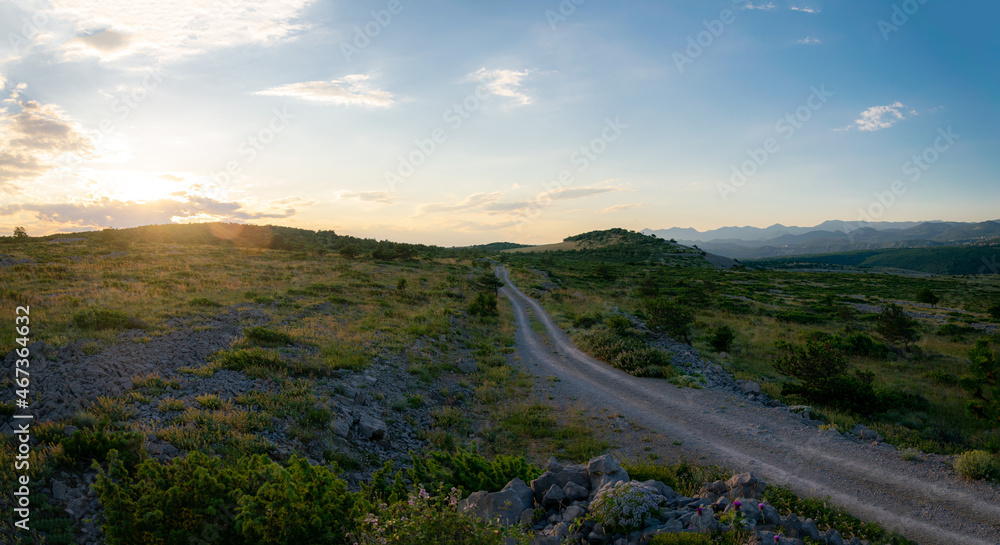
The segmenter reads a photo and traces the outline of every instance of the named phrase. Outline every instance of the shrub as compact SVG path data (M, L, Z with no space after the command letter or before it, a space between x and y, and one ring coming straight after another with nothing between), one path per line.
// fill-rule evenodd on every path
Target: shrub
M359 523L360 529L350 536L352 542L362 545L390 544L397 545L423 545L431 543L444 543L458 545L499 545L511 542L506 538L513 538L513 543L527 543L527 536L516 528L510 529L482 521L470 511L462 511L458 509L459 494L454 489L449 493L432 496L423 489L410 494L407 500L390 504L379 504L375 511L365 516Z
M689 309L677 303L662 297L646 300L643 307L648 317L648 326L655 330L662 331L679 341L690 344L691 326L694 320L694 313Z
M541 475L541 470L531 464L522 456L499 455L490 461L477 452L459 449L454 452L431 451L422 457L413 457L413 467L407 472L411 481L429 487L456 488L461 491L470 493L481 490L490 491L500 491L511 479L518 478L527 483Z
M609 317L606 322L609 329L619 334L623 334L632 329L632 322L625 316L620 314L616 314Z
M103 425L96 428L75 431L71 437L64 438L61 442L66 455L76 461L89 463L93 461L103 462L107 460L111 451L116 451L121 461L129 467L134 467L143 456L144 435L138 432L120 431L115 432L109 431Z
M711 545L712 541L709 535L698 533L665 533L656 535L649 541L649 545Z
M992 352L988 339L980 339L968 353L969 369L971 376L965 377L960 381L962 386L970 393L970 400L967 406L967 412L977 418L1000 423L1000 352Z
M263 456L246 457L234 463L196 452L163 464L147 459L131 474L114 451L109 456L108 471L96 466L98 474L94 487L102 504L107 522L103 527L108 545L126 545L137 543L156 545L187 545L191 543L219 542L234 545L254 544L321 543L345 544L344 534L353 529L353 512L358 497L346 490L346 484L325 466L311 466L303 459L293 455L287 469Z
M257 347L245 349L226 350L219 351L211 355L209 359L223 368L240 371L244 371L252 367L262 367L268 369L284 369L288 366L276 353Z
M119 329L136 328L141 327L141 322L132 319L128 315L121 311L102 308L95 309L87 309L79 311L73 315L73 320L76 325L82 329L98 330L111 329Z
M623 335L607 329L593 329L576 335L574 340L579 347L593 356L636 376L658 377L667 378L676 374L671 364L671 359L668 353L656 348L648 347L642 339L633 335Z
M288 345L293 343L292 337L285 333L271 330L263 327L256 326L250 327L244 329L244 335L246 339L254 345L266 347L274 347Z
M987 479L994 476L999 478L997 465L991 453L981 450L972 450L964 453L957 458L955 462L955 467L959 474L968 479Z
M654 513L659 505L665 499L658 491L637 481L618 482L614 487L606 489L598 493L589 507L590 513L593 518L603 525L606 531L616 533L628 533L642 528L647 517Z
M202 297L198 297L193 299L189 301L189 305L197 307L214 308L221 307L221 304L213 300L206 298Z
M728 351L735 338L735 332L729 325L723 325L717 328L709 340L709 344L718 352Z
M878 342L868 335L861 332L856 332L848 336L840 342L840 345L846 353L856 356L883 359L887 359L891 351L887 345Z
M916 293L916 301L920 303L929 304L933 306L936 306L940 300L939 296L937 296L931 289L924 287L919 289Z
M480 292L475 297L468 307L468 313L475 316L490 317L499 316L496 296Z
M918 322L906 315L902 308L894 304L888 304L877 316L875 330L881 336L890 344L902 343L908 349L909 343L914 342L921 337L917 329Z

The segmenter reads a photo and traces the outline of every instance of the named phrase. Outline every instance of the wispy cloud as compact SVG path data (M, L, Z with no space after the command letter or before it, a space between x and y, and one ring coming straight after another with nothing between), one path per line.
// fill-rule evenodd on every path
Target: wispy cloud
M485 207L495 203L503 196L503 192L495 192L491 193L477 193L470 195L461 201L450 203L430 203L419 206L418 213L422 215L427 214L462 211L467 210Z
M791 6L790 9L794 11L797 11L805 13L814 14L820 13L820 11L811 7L807 7Z
M17 85L11 92L8 98L1 102L6 105L0 108L0 189L16 181L32 180L60 166L60 160L68 155L88 156L93 154L94 146L90 137L86 135L82 127L56 105L44 105L32 100L22 100L21 93L27 88L23 83Z
M771 10L776 8L773 2L770 2L766 4L759 4L747 3L746 9L753 10Z
M637 203L633 204L626 204L616 205L602 209L600 213L613 213L636 208L641 207L648 206L648 204L642 203Z
M386 205L395 203L396 194L391 192L378 191L364 192L353 192L345 191L338 194L338 200L356 200L364 202L369 202Z
M358 105L383 108L391 106L394 102L392 94L386 91L370 89L366 83L370 76L366 75L357 74L330 81L318 81L287 84L255 92L255 95L287 97L316 102L339 105Z
M861 113L859 118L853 123L857 128L862 131L870 132L888 128L905 118L903 111L906 107L899 101L888 105L870 107ZM915 115L916 112L912 111L910 113Z
M182 199L162 199L145 203L104 198L83 202L36 203L17 204L0 207L0 216L7 216L22 212L35 213L40 221L65 227L86 228L123 227L154 223L158 224L175 223L203 220L228 221L246 221L266 219L287 218L295 214L295 209L272 211L255 211L245 209L243 203L225 202L194 195L187 195Z
M527 77L530 71L517 71L501 69L488 70L484 67L466 77L470 80L482 82L489 93L515 99L520 105L526 105L532 103L532 98L525 93L520 91L522 80Z
M820 39L808 36L804 38L797 41L798 44L809 45L814 45L822 43Z
M51 12L54 18L68 22L75 30L76 38L68 40L54 34L49 36L52 44L61 47L65 56L70 59L96 56L105 60L136 54L149 56L161 62L199 55L208 51L249 44L270 45L291 38L308 26L299 16L314 0L272 0L263 5L257 0L230 0L213 4L209 10L201 0L180 0L163 3L126 0L103 0L99 2L55 2Z

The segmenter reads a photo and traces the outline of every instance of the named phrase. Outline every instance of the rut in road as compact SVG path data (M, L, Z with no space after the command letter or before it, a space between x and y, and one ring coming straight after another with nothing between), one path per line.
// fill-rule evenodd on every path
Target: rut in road
M762 406L723 390L680 388L663 380L634 377L593 358L578 349L538 303L511 284L505 267L496 267L496 274L507 285L499 291L511 301L516 319L516 347L521 358L535 375L558 377L565 390L590 406L611 409L644 427L681 441L687 450L722 466L752 471L770 483L787 485L800 494L825 497L863 520L876 521L924 545L1000 545L1000 489L987 483L963 481L941 463L904 461L892 446L863 444L830 430L823 431L785 410ZM530 327L529 313L544 325L549 343L544 342Z

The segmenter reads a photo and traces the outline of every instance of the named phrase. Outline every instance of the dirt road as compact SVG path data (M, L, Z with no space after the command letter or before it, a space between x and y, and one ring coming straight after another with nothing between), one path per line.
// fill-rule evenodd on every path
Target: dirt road
M591 357L576 348L565 333L558 328L539 304L510 284L506 269L498 266L496 275L508 285L500 290L512 303L517 323L516 339L519 355L535 375L558 377L562 395L572 395L578 402L616 412L646 428L680 441L691 453L706 457L712 463L754 472L770 483L787 485L800 494L830 497L832 501L860 518L879 522L924 545L1000 545L1000 488L983 483L963 481L941 463L904 461L892 446L860 443L832 431L823 431L783 409L765 407L721 390L680 388L662 380L633 377ZM545 327L548 343L532 331L528 315L533 315Z

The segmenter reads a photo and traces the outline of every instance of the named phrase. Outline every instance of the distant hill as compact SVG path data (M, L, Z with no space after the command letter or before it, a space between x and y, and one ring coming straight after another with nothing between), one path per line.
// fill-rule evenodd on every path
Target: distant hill
M1000 274L1000 241L995 245L973 245L936 247L868 250L811 255L776 257L751 260L746 262L748 266L773 269L822 269L845 270L893 270L914 271L946 275Z
M727 227L712 231L691 233L689 229L644 230L643 233L672 238L683 244L698 244L707 251L738 259L743 259L893 248L922 247L987 244L1000 239L1000 220L975 223L932 221L928 222L859 222L827 221L813 228L791 227L776 225L764 229L752 227ZM682 234L693 238L674 237L671 233Z
M561 242L547 245L534 246L504 250L504 254L534 254L549 253L558 255L560 259L606 263L637 264L652 264L672 266L730 268L738 264L735 261L726 257L711 254L696 247L691 247L667 241L654 235L648 235L624 229L617 228L608 230L594 231L568 237Z

